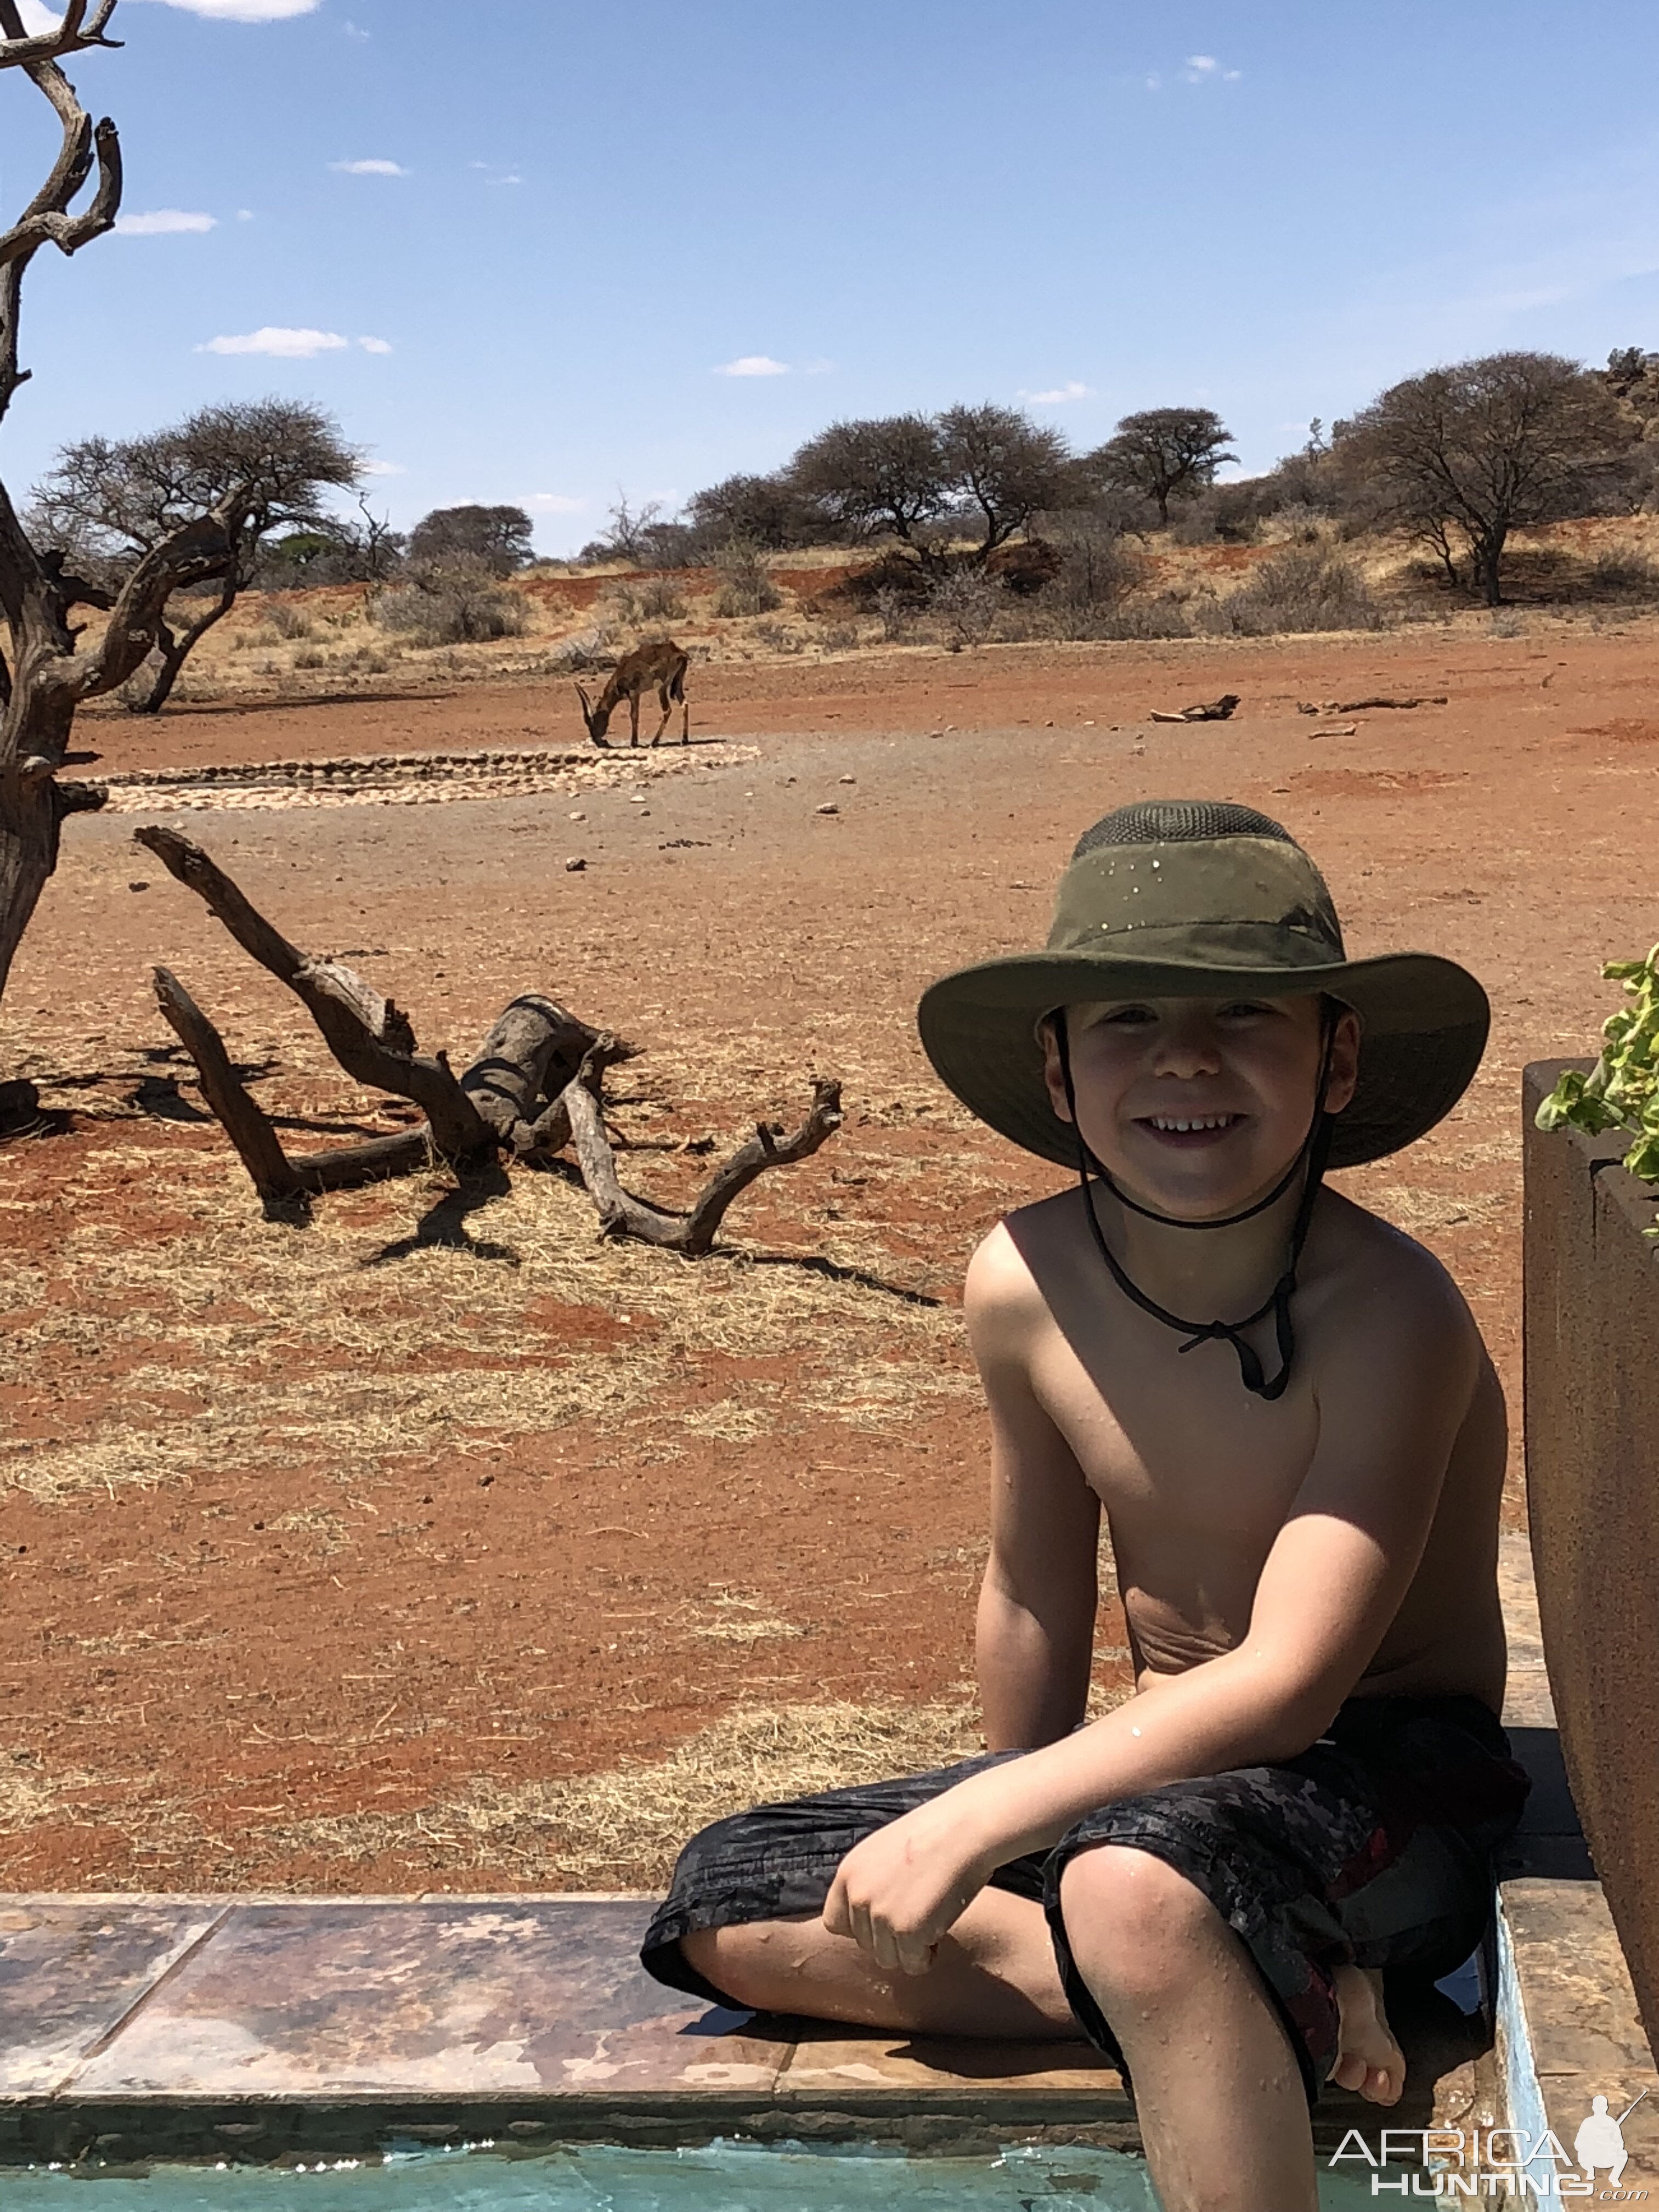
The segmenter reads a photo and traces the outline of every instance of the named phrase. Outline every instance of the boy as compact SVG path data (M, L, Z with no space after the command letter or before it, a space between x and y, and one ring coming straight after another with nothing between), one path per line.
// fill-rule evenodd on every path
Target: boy
M1310 2106L1327 2078L1389 2105L1403 2088L1403 2060L1382 2014L1382 1967L1442 1975L1475 1948L1490 1911L1492 1848L1514 1828L1528 1787L1498 1720L1506 1665L1495 1571L1505 1419L1492 1366L1460 1294L1426 1250L1322 1184L1323 1170L1383 1158L1439 1121L1467 1086L1484 1048L1489 1011L1479 983L1449 961L1410 953L1349 962L1324 882L1282 827L1252 810L1212 801L1122 807L1085 834L1065 877L1047 950L979 964L932 986L919 1012L924 1045L946 1085L991 1127L1076 1172L1078 1185L1007 1217L973 1255L964 1305L992 1420L992 1538L978 1612L977 1656L989 1753L940 1772L761 1808L710 1827L687 1845L641 1954L658 1978L715 2000L896 2030L997 2036L1087 2035L1132 2079L1149 2167L1167 2212L1315 2212ZM1136 1672L1133 1696L1085 1726L1099 1516L1105 1510Z

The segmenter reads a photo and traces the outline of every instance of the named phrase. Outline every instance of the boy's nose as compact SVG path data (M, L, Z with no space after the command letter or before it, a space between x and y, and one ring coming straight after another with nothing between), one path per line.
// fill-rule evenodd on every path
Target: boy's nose
M1220 1072L1220 1057L1213 1029L1206 1022L1192 1019L1170 1024L1159 1040L1159 1049L1155 1059L1155 1072L1182 1079Z

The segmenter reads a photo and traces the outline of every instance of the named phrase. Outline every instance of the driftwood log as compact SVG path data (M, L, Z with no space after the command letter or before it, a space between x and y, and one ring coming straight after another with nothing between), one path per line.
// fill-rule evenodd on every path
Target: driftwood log
M1229 720L1240 702L1240 695L1227 694L1210 702L1195 703L1178 711L1153 711L1149 718L1153 721L1166 723L1190 723Z
M288 986L307 1008L337 1062L356 1082L411 1100L427 1117L418 1127L307 1156L290 1157L265 1111L240 1080L217 1028L168 969L153 971L159 1008L197 1066L203 1096L246 1169L268 1218L305 1220L313 1196L447 1163L465 1184L496 1171L500 1158L544 1162L570 1146L604 1236L625 1236L697 1258L712 1251L728 1207L764 1171L809 1158L842 1126L839 1083L818 1079L807 1116L793 1133L762 1121L750 1139L711 1174L687 1212L662 1207L623 1189L603 1109L605 1071L635 1056L638 1048L585 1022L550 999L530 993L513 1000L492 1027L477 1058L458 1078L443 1053L422 1056L407 1014L343 963L309 957L283 937L201 848L163 826L137 830L134 838L200 897L243 949Z

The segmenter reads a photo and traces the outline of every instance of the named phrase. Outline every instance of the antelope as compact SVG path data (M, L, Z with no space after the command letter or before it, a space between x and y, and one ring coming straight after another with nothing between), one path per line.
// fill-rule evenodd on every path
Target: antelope
M611 717L625 696L630 710L630 746L638 746L640 702L642 691L655 687L663 714L651 744L655 748L669 720L673 702L682 704L682 744L689 744L689 710L684 687L690 654L666 638L640 645L620 660L594 706L580 684L576 687L588 733L595 745L608 746L606 732Z

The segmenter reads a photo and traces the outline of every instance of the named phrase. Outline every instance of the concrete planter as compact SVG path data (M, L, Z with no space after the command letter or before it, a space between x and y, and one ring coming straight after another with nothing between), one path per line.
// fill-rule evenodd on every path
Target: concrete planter
M1658 1218L1653 1192L1618 1165L1629 1139L1536 1131L1533 1116L1563 1068L1588 1062L1540 1062L1525 1070L1525 1419L1528 1516L1545 1655L1571 1785L1631 1974L1650 2045L1659 2055L1659 1243L1641 1233Z

